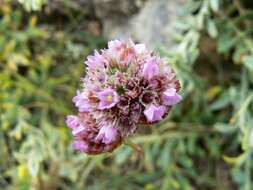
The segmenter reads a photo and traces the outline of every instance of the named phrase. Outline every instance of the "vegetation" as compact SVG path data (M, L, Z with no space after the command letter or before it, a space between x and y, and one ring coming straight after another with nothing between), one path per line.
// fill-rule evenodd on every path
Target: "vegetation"
M138 145L123 146L112 153L95 156L88 156L74 151L71 147L71 135L64 122L65 116L75 110L70 100L78 87L79 79L85 72L83 60L92 50L104 47L107 41L100 35L100 31L90 29L91 23L98 22L85 8L79 6L78 1L58 0L49 1L39 0L19 1L1 0L0 5L0 158L0 189L18 189L22 190L35 189L73 189L104 190L111 189L136 190L140 189L153 190L192 190L196 189L207 190L252 190L253 110L253 3L249 0L190 0L184 8L182 16L177 20L169 36L174 38L176 47L159 47L161 54L169 59L170 63L176 71L182 86L183 101L173 109L165 122L154 127L145 127L135 136L130 138L131 142Z

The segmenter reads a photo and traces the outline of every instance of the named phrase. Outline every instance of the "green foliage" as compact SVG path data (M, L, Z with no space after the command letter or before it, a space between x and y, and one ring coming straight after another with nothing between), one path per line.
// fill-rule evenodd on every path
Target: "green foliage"
M169 35L173 37L177 45L174 49L161 48L161 53L166 56L178 74L182 87L181 92L185 100L173 109L168 119L155 127L143 127L138 135L130 138L129 146L124 145L113 153L96 156L88 156L74 152L70 145L71 135L64 122L64 117L68 114L76 112L70 100L78 87L80 76L84 75L83 58L94 49L106 46L104 39L88 32L88 14L74 1L59 0L57 5L62 8L55 11L51 3L45 4L45 8L38 12L27 12L16 2L4 0L0 7L0 153L0 189L78 189L101 190L106 189L186 190L196 189L207 190L229 190L233 189L248 190L253 189L252 176L253 120L252 92L253 80L253 50L252 27L253 7L247 0L241 1L197 0L189 2L184 8L182 15L175 24L174 29ZM45 1L20 1L26 10L39 10Z
M23 4L24 8L28 11L35 10L33 11L41 10L43 4L46 3L47 0L18 0L19 2Z

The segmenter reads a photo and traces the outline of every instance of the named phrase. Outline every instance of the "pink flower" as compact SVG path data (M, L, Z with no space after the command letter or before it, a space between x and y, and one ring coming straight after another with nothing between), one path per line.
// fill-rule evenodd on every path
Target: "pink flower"
M72 128L72 133L74 137L74 141L72 145L73 145L74 149L84 152L88 154L97 154L105 152L110 152L122 143L122 139L118 132L116 128L115 128L109 124L108 125L104 125L99 129L97 124L96 121L91 114L87 113L82 113L78 115L80 116L67 117L66 121L71 122L71 124L74 120L78 120L81 124L76 127Z
M145 108L144 114L146 117L148 121L152 123L153 122L162 120L162 116L164 116L164 115L166 111L166 110L165 106L160 106L150 105L146 110Z
M136 52L136 53L141 54L141 53L145 53L146 49L146 48L145 44L136 44L135 46L134 44L134 48Z
M101 66L103 66L103 65L106 61L106 59L96 51L94 51L94 55L92 55L88 56L86 62L85 60L85 64L90 68L93 68Z
M75 147L73 148L82 152L87 152L89 147L87 142L80 140L75 140L72 144L72 146Z
M75 104L75 105L78 109L79 112L87 112L89 110L90 106L89 102L88 101L87 94L85 93L81 93L78 91L76 96L72 99Z
M101 51L101 54L95 50L93 55L88 56L85 64L87 65L86 76L82 78L83 87L72 100L78 109L77 116L71 115L66 118L66 124L71 129L74 140L73 146L75 149L88 154L98 154L106 152L110 152L122 144L124 138L134 133L140 125L147 124L154 124L163 120L172 107L182 99L177 93L180 89L180 85L172 68L161 58L153 52L147 49L144 44L136 44L132 41L126 42L119 40L108 41L108 48Z
M116 105L117 102L118 104L119 99L117 93L112 89L108 88L98 93L97 94L98 97L100 102L99 103L98 109L103 110L103 109L107 109L111 108Z
M67 116L65 121L68 127L72 129L74 129L78 127L79 127L80 123L80 121L78 117L73 115L68 115L70 116Z
M78 116L70 115L71 116L67 116L66 121L66 122L68 126L68 127L72 129L72 133L74 136L78 136L83 135L87 133L86 130L87 128L84 126L82 124L79 117Z
M131 63L131 61L135 58L136 54L134 49L132 48L126 48L125 51L122 52L120 56L120 63L127 64Z
M163 93L162 98L164 104L170 106L174 105L181 101L182 99L182 97L176 93L176 89L174 88L170 88L168 89Z
M117 130L113 127L109 125L104 125L99 131L99 132L96 138L94 139L97 141L101 141L106 144L109 144L115 141L117 137Z
M157 62L153 59L150 60L144 64L143 71L143 75L146 79L150 79L159 74L159 67Z
M113 52L114 51L118 52L119 51L124 47L125 47L125 43L121 42L123 41L117 40L111 40L113 41L109 41L108 44L108 49Z
M82 136L86 134L87 134L87 128L83 125L82 125L78 126L78 127L73 129L72 132L73 135L77 137L78 136Z

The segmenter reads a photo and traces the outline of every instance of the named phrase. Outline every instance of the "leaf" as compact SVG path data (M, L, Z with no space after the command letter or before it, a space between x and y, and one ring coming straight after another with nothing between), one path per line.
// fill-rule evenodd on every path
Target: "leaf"
M31 10L36 11L37 11L41 9L43 4L48 0L18 0L22 5L23 3L23 5L27 11L33 11Z
M243 62L243 58L246 56L244 56L247 52L248 50L245 46L245 44L241 44L243 43L237 45L234 53L233 54L233 62L235 62L235 64L242 64Z
M33 177L36 177L38 173L40 165L40 162L36 161L37 160L30 159L30 160L27 165L28 167L28 169L30 173Z
M115 156L115 161L117 165L121 165L126 162L126 161L130 156L133 151L132 150L130 147L125 147L119 151Z
M59 174L61 177L65 177L69 179L74 182L75 181L77 180L78 174L77 172L79 171L74 168L73 167L72 165L68 163L64 163L64 167L60 167L59 172Z
M238 184L242 184L245 183L246 178L246 174L241 168L235 167L232 171L232 173L233 177Z
M196 16L196 21L197 27L200 31L201 30L203 29L204 21L204 15L200 14L200 16L199 14L197 18Z
M18 169L18 176L20 179L24 179L28 177L29 175L28 170L25 164L21 164L19 165L17 171Z
M251 150L253 147L253 128L249 128L247 127L243 133L243 136L241 142L242 140L241 144L242 150L245 151Z
M206 96L208 100L211 100L215 97L222 91L222 87L217 85L215 86L214 86L208 89L206 93Z
M210 109L213 111L219 110L225 107L230 104L230 100L228 91L224 91L219 97L219 98L210 105Z
M192 168L193 167L193 163L192 158L189 157L185 155L181 155L183 156L180 156L178 161L181 163L179 164L181 164L186 168Z
M243 63L247 69L248 68L252 73L253 69L253 55L249 55L251 56L247 56L243 59Z
M211 0L209 1L211 9L215 12L217 12L219 9L219 0Z
M215 24L213 20L208 20L207 27L208 34L213 38L216 38L218 34L218 32Z
M249 145L252 149L253 147L253 129L250 130L249 139Z
M170 181L173 188L178 189L180 188L180 185L178 181L172 178L173 179L169 179L172 181Z
M228 134L235 132L236 132L236 131L238 128L232 125L227 124L223 123L218 123L214 125L214 129L219 132L221 133Z
M236 157L231 157L224 155L223 158L226 162L230 164L234 164L238 166L242 165L246 159L247 159L249 154L247 153L249 152L244 152L244 153Z
M136 176L136 180L140 183L146 184L144 183L146 183L157 179L163 175L162 171L160 170L158 170L154 172L148 172L148 173L146 172Z
M158 161L159 167L160 165L162 169L163 168L166 170L168 167L170 163L170 155L172 144L173 143L167 143L161 151L161 153L160 157Z
M218 41L218 52L221 53L225 53L227 52L235 46L238 40L238 38L237 38L230 33L227 33L225 30L222 35L219 36Z

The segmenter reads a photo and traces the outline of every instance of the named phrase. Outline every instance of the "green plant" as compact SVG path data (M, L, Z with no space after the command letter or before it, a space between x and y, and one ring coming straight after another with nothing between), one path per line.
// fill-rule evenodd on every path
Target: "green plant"
M141 135L130 138L136 149L124 145L113 153L96 156L88 156L73 151L70 144L71 136L64 122L65 115L75 112L71 100L79 83L80 76L84 74L83 58L93 49L105 46L104 38L90 34L87 26L91 15L74 1L60 0L56 5L62 8L55 10L48 1L44 3L45 8L38 12L27 12L16 2L5 0L0 5L0 156L0 189L79 189L100 190L107 189L188 190L192 189L215 190L229 190L234 189L249 190L253 188L252 180L253 110L252 102L253 66L253 47L252 28L253 6L251 2L246 0L190 0L184 8L182 16L177 20L170 35L175 39L176 48L160 47L161 52L174 67L182 85L183 102L173 109L167 120L153 128L146 127L140 130Z

